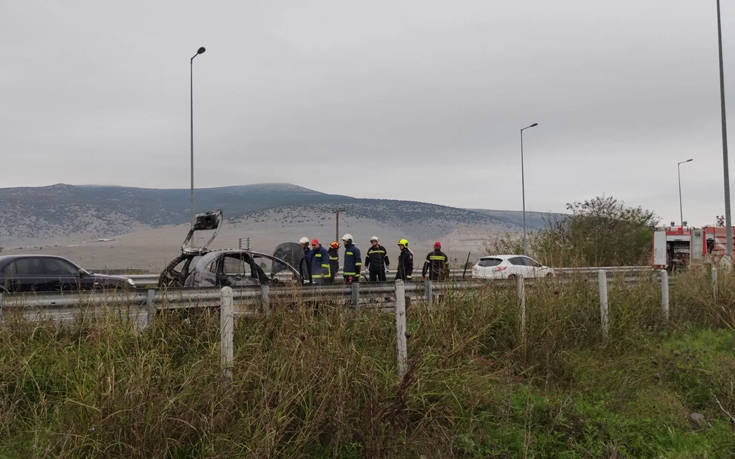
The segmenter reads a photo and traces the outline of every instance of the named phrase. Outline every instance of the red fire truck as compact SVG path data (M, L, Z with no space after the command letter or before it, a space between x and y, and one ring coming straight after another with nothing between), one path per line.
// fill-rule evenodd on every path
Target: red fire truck
M653 246L653 268L673 270L685 269L692 264L696 265L706 263L717 263L726 254L727 246L726 228L719 226L706 226L702 228L690 228L679 226L674 226L658 230L654 233Z

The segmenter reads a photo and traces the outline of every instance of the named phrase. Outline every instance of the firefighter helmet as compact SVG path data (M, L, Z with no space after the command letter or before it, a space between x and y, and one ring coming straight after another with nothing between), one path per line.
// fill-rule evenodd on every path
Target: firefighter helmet
M308 237L301 237L298 242L299 244L303 245L307 245L309 244L309 240Z
M353 236L351 234L347 233L342 236L342 240L346 242L348 241L352 241L353 240Z
M404 238L405 239L400 239L397 244L400 245L405 246L403 247L408 247L408 241Z

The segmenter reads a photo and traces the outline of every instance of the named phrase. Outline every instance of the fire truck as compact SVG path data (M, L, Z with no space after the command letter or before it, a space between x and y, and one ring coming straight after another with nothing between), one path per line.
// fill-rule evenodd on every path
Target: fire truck
M653 258L652 263L654 268L674 271L688 268L691 265L700 265L706 263L716 264L726 255L727 243L726 228L721 226L707 226L700 228L691 228L680 226L672 226L655 231L653 241Z

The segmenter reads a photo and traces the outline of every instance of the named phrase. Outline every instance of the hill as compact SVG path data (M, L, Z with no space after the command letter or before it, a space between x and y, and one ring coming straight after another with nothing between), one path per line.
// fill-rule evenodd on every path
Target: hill
M135 230L188 223L189 214L189 191L185 189L154 189L108 186L78 186L59 184L45 187L0 188L0 242L4 245L78 237L110 237L128 233ZM342 195L327 194L290 184L258 184L253 185L222 187L196 190L196 210L221 208L230 221L242 221L252 218L261 220L267 216L282 221L300 217L293 212L300 209L311 215L318 215L322 218L336 208L344 208L346 215L390 225L409 233L416 239L446 233L459 225L485 225L501 231L520 230L521 212L464 209L412 201L374 199L360 199ZM543 225L541 214L527 213L529 229L537 229Z

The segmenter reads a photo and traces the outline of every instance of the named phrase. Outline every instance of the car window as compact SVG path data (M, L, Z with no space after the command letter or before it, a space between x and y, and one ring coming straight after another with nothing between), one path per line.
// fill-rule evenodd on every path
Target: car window
M518 256L520 257L513 257L508 259L508 260L512 265L521 266L525 266L526 264L526 257L522 257Z
M63 260L54 258L40 258L42 272L46 275L75 276L78 274L78 269L69 263Z
M22 258L15 261L17 275L25 276L36 275L43 275L42 266L39 258Z
M537 268L542 266L541 264L531 258L527 257L526 259L526 263L528 266L537 267Z
M478 265L478 266L483 267L487 267L498 266L502 261L502 259L498 258L484 258L479 260Z
M224 257L224 268L223 270L226 275L230 275L249 276L252 274L251 267L248 259L241 255L228 255Z
M8 277L12 277L16 275L17 274L16 267L16 263L14 262L10 262L9 264L4 267L2 272L3 276Z
M208 263L205 269L205 272L216 273L217 269L217 258L214 259Z

